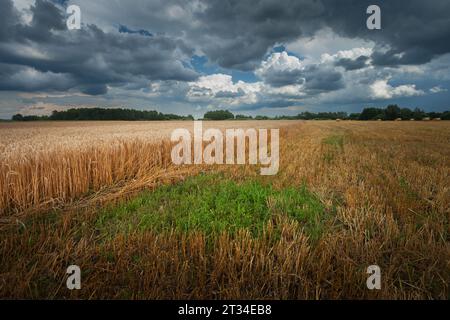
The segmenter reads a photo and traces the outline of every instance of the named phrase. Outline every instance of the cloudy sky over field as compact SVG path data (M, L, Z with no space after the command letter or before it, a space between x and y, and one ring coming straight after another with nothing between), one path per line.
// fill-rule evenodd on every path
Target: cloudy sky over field
M210 109L229 109L235 113L272 115L281 114L296 114L302 111L358 111L367 106L384 106L392 102L409 107L420 107L428 111L450 110L450 0L377 1L353 0L206 0L129 0L125 1L99 0L56 1L38 0L0 0L0 118L8 118L13 114L44 114L74 106L128 107L199 116ZM382 30L368 30L366 26L366 9L371 3L381 6ZM67 30L65 9L72 3L81 7L81 30Z

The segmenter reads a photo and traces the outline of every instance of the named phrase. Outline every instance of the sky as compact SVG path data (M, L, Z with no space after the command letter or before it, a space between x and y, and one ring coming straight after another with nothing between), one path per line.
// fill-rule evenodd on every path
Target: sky
M446 0L339 0L76 0L0 0L0 118L9 118L16 113L41 115L74 107L124 107L200 117L207 111L225 109L237 114L254 115L294 115L304 111L318 112L333 111L359 112L365 107L383 107L390 104L433 111L450 111L450 1ZM366 25L368 5L377 4L381 10L381 30L369 30ZM66 23L69 16L66 12L68 5L79 5L81 12L81 29L68 30Z

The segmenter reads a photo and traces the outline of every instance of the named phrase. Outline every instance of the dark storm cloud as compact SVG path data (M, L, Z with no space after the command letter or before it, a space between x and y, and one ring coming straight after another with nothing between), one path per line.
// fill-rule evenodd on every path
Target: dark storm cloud
M80 89L82 89L81 92L90 95L99 95L104 94L107 92L107 88L105 84L95 84L93 85L85 86Z
M305 74L303 70L285 70L277 72L270 72L264 75L263 79L265 83L269 84L274 87L280 87L290 85L299 84L303 84L305 81Z
M317 94L325 93L367 97L370 91L365 90L378 79L392 79L390 84L395 90L395 70L383 66L417 65L439 60L443 54L450 52L450 0L409 1L383 0L150 0L111 1L107 0L52 0L37 0L32 7L20 12L13 5L11 0L0 0L0 90L27 91L76 91L91 95L105 95L105 99L114 100L119 95L130 99L134 96L159 102L163 105L174 100L190 107L186 92L205 97L206 103L213 105L229 98L245 101L256 101L251 108L295 105L301 97L320 100ZM233 74L233 82L241 80L232 69L253 71L265 84L258 89L228 91L227 85L214 91L206 88L196 89L191 86L198 75L194 69L204 74L219 73ZM325 52L309 54L293 49L302 62L298 67L274 68L260 77L256 72L271 54L275 45L288 48L314 37ZM375 44L372 55L348 59L348 55L335 55L336 51L355 48L339 48L323 33L329 31L350 39L353 43ZM70 4L79 4L82 10L82 30L66 30L64 8ZM371 3L381 6L382 30L367 30L366 25L366 9ZM193 54L205 57L212 68L190 67ZM333 60L321 60L320 53L329 53ZM352 84L360 84L360 93ZM404 84L412 83L406 78Z
M211 60L226 68L234 68L244 70L249 70L254 68L264 56L268 49L277 43L293 40L303 34L307 35L318 29L321 22L316 18L326 12L320 1L312 0L288 0L284 1L272 0L247 1L233 0L213 0L205 1L206 9L196 16L201 23L193 32L196 38L203 42L199 45Z
M124 25L120 25L118 31L121 33L139 34L141 35L148 36L153 36L149 31L142 29L136 30L132 30L128 28L128 27Z
M16 65L15 69L5 69L2 73L6 78L0 89L5 90L14 89L12 85L5 84L8 77L18 73L19 67L27 67L39 73L36 78L42 77L46 74L58 74L73 80L72 87L76 87L85 93L97 95L105 93L108 84L126 84L130 82L147 83L152 80L172 80L187 81L194 80L197 76L196 72L184 66L180 60L191 56L194 51L181 40L159 35L150 37L140 31L136 34L124 33L106 33L94 25L84 25L81 30L66 30L64 13L52 3L42 0L37 0L35 5L31 7L32 19L29 25L21 24L19 19L9 19L18 15L10 0L0 0L2 9L1 24L2 30L0 48L0 60L3 64ZM33 90L39 87L20 85L16 90ZM48 84L50 89L62 87L57 84ZM65 91L67 86L62 86Z
M311 65L306 68L305 75L306 80L305 85L306 89L317 92L330 91L338 90L345 87L344 81L341 73L333 69L328 67L324 67L320 65Z
M381 65L420 64L428 62L434 57L450 52L450 0L434 0L428 1L416 0L408 1L392 0L388 1L358 0L297 0L293 1L265 0L254 0L250 1L240 0L205 1L207 9L197 15L201 23L196 33L202 42L201 47L212 60L227 68L236 68L245 70L253 68L271 47L277 44L292 41L302 36L310 36L323 27L328 26L335 32L346 37L371 40L380 46L389 46L388 52L377 50L374 55L374 63ZM381 7L382 30L368 30L366 26L366 8L374 3ZM342 61L353 68L359 65L350 66L350 61ZM215 41L203 41L210 38ZM202 37L201 34L206 34L207 38Z
M441 54L450 52L450 2L446 0L377 1L382 11L382 31L371 31L366 28L366 8L374 1L364 0L285 0L212 0L196 2L165 1L104 3L103 11L96 14L108 16L108 8L114 8L117 19L121 17L122 7L131 7L130 11L136 20L146 24L144 17L152 17L146 25L136 29L119 24L119 33L106 33L92 23L77 31L67 31L65 25L65 13L57 6L49 1L39 0L31 8L32 19L30 25L21 24L11 0L0 0L2 10L0 14L0 58L2 62L31 66L42 72L68 73L82 84L109 84L132 82L134 77L140 77L150 80L177 80L186 81L194 79L197 74L180 63L180 56L189 58L194 53L194 47L204 52L212 62L218 63L221 67L248 70L254 69L274 45L295 40L302 36L312 36L326 25L342 36L374 40L377 46L372 58L375 65L422 64ZM364 56L355 60L343 59L336 64L350 70L359 69L365 65ZM21 52L20 44L31 46L46 53L48 58L36 58ZM277 87L291 82L295 75L274 75L270 82ZM173 19L175 9L183 10ZM150 26L163 33L153 33ZM184 18L192 13L189 21Z
M220 91L215 94L215 97L218 98L236 98L240 97L245 96L245 92L240 88L238 88L237 92L227 91Z
M302 70L298 70L274 72L269 72L265 74L263 78L265 83L270 85L273 87L281 87L289 85L304 85L304 88L312 93L315 93L323 91L333 91L345 87L343 80L342 74L332 68L316 64L315 65L311 65Z
M14 30L15 32L14 26L19 19L19 13L15 9L11 0L0 0L0 41L2 42L7 40L14 36Z
M64 15L55 5L50 2L39 0L31 7L31 11L33 15L32 19L31 24L32 29L42 33L47 32L51 30L61 30L65 28Z
M351 71L352 70L356 70L361 69L367 66L367 63L369 59L369 57L365 56L359 56L359 57L355 59L343 58L336 61L335 65L343 67L347 70Z
M17 91L49 91L47 90L64 91L70 89L76 85L76 81L69 75L65 74L60 74L49 72L40 73L30 67L11 65L0 63L0 90Z
M350 0L342 2L327 0L331 17L328 24L333 27L336 32L348 36L374 40L379 47L385 45L389 46L390 50L375 50L373 62L377 65L422 64L428 62L435 57L450 52L450 1L444 0L434 0L426 1L420 0L402 1L398 0L384 1L377 1L381 9L382 30L372 31L365 28L363 23L367 15L361 15L369 4L375 4L371 0Z

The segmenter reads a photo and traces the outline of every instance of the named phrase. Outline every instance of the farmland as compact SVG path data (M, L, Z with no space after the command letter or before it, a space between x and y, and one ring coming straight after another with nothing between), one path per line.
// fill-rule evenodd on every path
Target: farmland
M276 176L259 176L257 167L249 165L224 166L176 166L171 163L169 138L172 130L181 127L193 128L191 122L66 122L0 123L0 211L0 297L27 298L143 298L256 299L260 298L293 299L355 298L360 299L447 299L449 294L450 264L449 228L450 194L450 126L449 122L265 121L239 121L205 122L204 127L227 128L280 128L280 169ZM71 291L65 287L66 267L72 264L78 264L82 271L82 289ZM382 272L382 289L370 291L366 286L366 267L379 264Z

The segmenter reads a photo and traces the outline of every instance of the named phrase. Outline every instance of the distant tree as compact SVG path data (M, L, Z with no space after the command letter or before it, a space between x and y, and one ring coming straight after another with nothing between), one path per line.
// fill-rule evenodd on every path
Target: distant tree
M443 113L434 112L430 112L426 114L428 115L427 116L432 119L437 118L441 118L442 114Z
M317 114L312 114L312 116L314 119L325 120L331 120L342 119L346 119L348 115L346 112L320 112Z
M218 110L214 111L209 111L204 114L204 119L213 120L225 120L234 119L234 116L230 111L226 110Z
M297 119L305 120L309 120L314 118L315 114L313 114L307 111L303 112L297 115Z
M450 120L450 111L446 111L442 113L441 118L443 120Z
M15 121L24 121L23 116L20 114L16 114L12 116L12 120Z
M152 110L151 111L145 110L144 111L131 109L115 108L72 108L65 111L53 111L50 117L51 120L126 120L130 121L145 120L193 120L192 115L187 116L183 116L172 114L165 114Z
M361 114L360 115L359 120L370 120L383 119L385 118L385 114L383 109L375 108L364 108Z
M413 118L413 111L412 111L408 108L403 108L400 110L401 118L404 120L408 120L412 118Z
M14 114L11 119L14 121L33 121L44 120L48 120L48 116L27 115L25 116L24 116L20 114Z
M388 120L394 120L401 117L401 109L397 106L399 105L388 105L385 110L384 115L385 113L385 119Z
M71 108L64 111L53 111L50 116L25 115L17 114L13 115L11 119L15 121L61 120L125 120L132 121L145 120L149 121L154 120L194 120L193 115L184 116L173 114L166 114L153 110L140 110L121 108ZM422 110L417 108L412 111L407 108L400 108L396 105L389 105L386 109L376 108L364 108L361 113L353 113L349 115L345 112L324 112L314 113L307 111L300 113L295 116L279 116L271 117L258 115L253 119L257 120L267 120L271 119L280 120L293 120L297 119L310 120L316 119L321 120L350 119L353 120L375 120L379 119L386 120L394 120L398 118L406 120L410 119L421 120L426 117L433 118L440 118L443 120L450 120L450 111L442 112L432 112L426 113ZM252 119L252 117L240 114L235 117L230 111L224 110L218 110L205 113L204 118L210 120L219 120L238 119L243 120Z
M243 114L239 114L235 116L235 119L238 120L248 120L253 119L252 116L242 115Z
M359 120L359 119L361 115L360 113L351 113L348 117L349 120Z
M413 112L413 113L412 117L416 120L422 120L425 116L426 118L426 115L424 111L419 108L415 108Z

